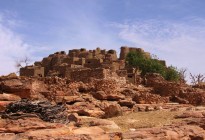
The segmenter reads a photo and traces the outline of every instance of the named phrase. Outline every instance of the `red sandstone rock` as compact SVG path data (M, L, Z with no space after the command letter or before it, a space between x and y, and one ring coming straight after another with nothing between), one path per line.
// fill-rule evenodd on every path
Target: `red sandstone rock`
M120 104L122 106L128 106L126 107L132 108L134 105L136 103L131 100L121 100L117 102L119 103L117 104Z
M74 104L76 102L83 102L84 101L81 97L77 96L57 96L55 97L55 101L56 103L60 103L64 102L70 104L70 103Z
M122 88L121 90L121 94L123 94L123 95L131 97L136 94L136 91L132 89L128 88Z
M105 131L99 127L95 126L96 127L83 127L78 129L74 129L73 132L75 135L90 135L88 136L92 139L90 140L110 140L110 135L105 133Z
M175 117L177 118L203 118L204 117L203 112L197 111L187 111L182 114Z
M112 104L108 106L104 109L105 115L104 117L107 118L118 116L122 115L122 110L119 104Z
M118 87L118 84L116 80L112 79L98 79L97 81L97 79L92 82L94 82L94 86L96 91L104 91L106 95L107 94L108 96L108 94L112 94L115 93Z
M188 87L187 91L183 92L180 92L178 96L181 98L185 99L186 100L191 104L196 105L205 105L205 91L203 91L195 89L189 89Z
M150 139L162 140L160 139L167 140L177 140L182 139L201 140L205 139L205 131L201 128L197 126L188 125L184 125L174 124L176 125L169 126L165 126L161 128L153 127L155 128L145 128L139 129L135 131L132 131L123 133L123 139Z
M4 94L0 94L0 101L18 101L22 99L20 97L16 95L3 93Z
M178 96L180 89L180 87L181 85L175 82L169 82L164 79L160 74L152 73L148 74L146 74L146 85L150 87L153 87L154 88L154 92L157 94L161 95L162 96L174 96L172 95Z
M177 96L172 96L174 97L171 97L170 101L179 103L184 104L188 104L190 102L185 99L181 98Z
M28 82L27 85L25 85L18 79L7 79L9 80L5 80L1 82L1 85L0 85L3 92L10 93L20 96L22 98L29 98L31 94L31 88L28 87L30 86L26 86L30 84Z
M103 100L107 99L107 96L104 91L99 91L92 93L93 97L99 100Z
M79 117L77 113L73 113L69 115L68 114L68 119L70 122L75 121L73 122L78 122L79 121Z
M139 104L152 104L161 103L165 103L169 102L169 98L167 97L162 97L156 94L146 93L138 93L133 96L133 101L134 101Z
M96 135L105 134L105 131L99 127L95 126L96 127L84 127L76 129L73 130L73 133L76 134L89 134L87 135L91 134L92 136L92 134Z
M13 133L0 133L0 140L17 140L17 136Z
M3 133L22 133L30 130L45 129L49 128L53 128L60 127L55 124L48 123L41 120L37 118L24 118L22 119L14 120L0 119L0 132Z
M58 127L60 128L46 129L40 129L36 130L28 131L20 135L23 138L38 139L36 138L45 139L57 139L63 136L68 136L72 134L72 130L68 127Z
M7 105L13 102L11 101L0 101L0 111L4 111L5 110Z
M59 91L57 90L55 94L55 96L66 96L65 92L63 91Z
M77 113L82 116L87 116L101 118L104 116L105 112L101 111L103 110L97 109L90 110L86 109L82 109L84 110L78 110Z
M125 99L125 96L120 94L110 94L108 95L107 96L107 100L112 101L118 101L122 99Z

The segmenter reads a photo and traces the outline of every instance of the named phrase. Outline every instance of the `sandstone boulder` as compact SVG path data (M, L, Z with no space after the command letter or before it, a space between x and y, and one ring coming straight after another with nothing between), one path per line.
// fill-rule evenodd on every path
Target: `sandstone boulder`
M107 98L107 96L104 91L99 91L92 93L93 97L99 100L106 100Z
M120 100L119 102L118 100L118 104L120 104L120 106L125 106L131 108L135 105L135 104L136 103L131 100Z
M84 101L81 97L77 96L57 96L55 97L55 101L56 103L60 103L64 102L68 104L73 104L77 102L83 102Z
M122 110L119 104L111 104L109 105L104 109L105 115L104 117L107 118L109 118L122 115Z
M187 111L181 114L182 115L177 115L176 118L203 118L204 117L203 112L197 111Z
M170 99L170 101L175 102L182 104L188 104L190 102L185 99L181 98L177 96L172 96Z
M11 101L0 101L0 111L5 111L6 107L11 103L13 102Z
M18 101L22 99L18 96L13 94L9 94L3 93L4 94L0 94L0 101Z
M0 83L0 86L3 92L7 93L11 93L19 96L22 98L29 98L31 95L31 87L29 87L29 85L30 83L25 84L20 81L22 80L18 79L7 79L9 80L5 80Z
M122 93L120 94L124 94L123 95L131 97L136 94L136 91L132 89L128 88L122 88L120 92Z
M77 113L81 116L87 116L101 118L104 116L105 112L104 112L101 110L96 108L94 109L90 110L92 109L88 110L90 109L86 109L78 110Z
M125 96L121 94L110 94L108 95L107 96L107 100L110 101L118 101L126 98L125 97Z

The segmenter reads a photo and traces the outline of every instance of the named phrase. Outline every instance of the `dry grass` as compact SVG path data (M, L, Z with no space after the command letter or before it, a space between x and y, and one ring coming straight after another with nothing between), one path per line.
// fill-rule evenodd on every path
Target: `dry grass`
M155 111L151 112L141 112L133 113L122 116L111 118L108 120L113 120L121 129L122 131L126 131L130 129L131 128L137 129L138 128L148 128L158 126L167 125L172 123L173 122L180 121L179 119L175 119L174 116L179 114L182 112L176 111L171 112L169 111Z

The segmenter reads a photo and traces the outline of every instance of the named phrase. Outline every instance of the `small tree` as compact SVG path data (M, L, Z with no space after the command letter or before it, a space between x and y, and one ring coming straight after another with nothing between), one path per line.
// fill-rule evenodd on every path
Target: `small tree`
M31 61L31 59L26 56L24 58L17 60L16 59L15 66L17 69L17 73L19 73L19 69L23 67L28 66Z
M186 83L188 81L186 80L187 74L187 68L182 68L179 70L180 80L181 82Z
M192 83L194 85L201 84L199 83L205 82L205 76L201 74L194 75L190 73L191 84Z

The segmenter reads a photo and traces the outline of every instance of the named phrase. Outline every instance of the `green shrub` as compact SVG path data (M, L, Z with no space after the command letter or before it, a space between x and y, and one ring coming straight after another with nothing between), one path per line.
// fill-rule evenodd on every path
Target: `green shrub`
M169 67L168 68L161 64L157 59L153 59L147 58L141 53L137 52L129 52L126 58L126 60L128 63L128 65L138 68L142 71L141 74L144 75L147 73L158 73L162 75L166 80L173 81L178 81L180 76L179 77L179 73L176 68L172 67L173 66Z
M178 68L176 68L172 66L171 66L169 67L168 67L166 71L166 75L165 79L169 81L179 81L180 79L180 74L177 69Z

